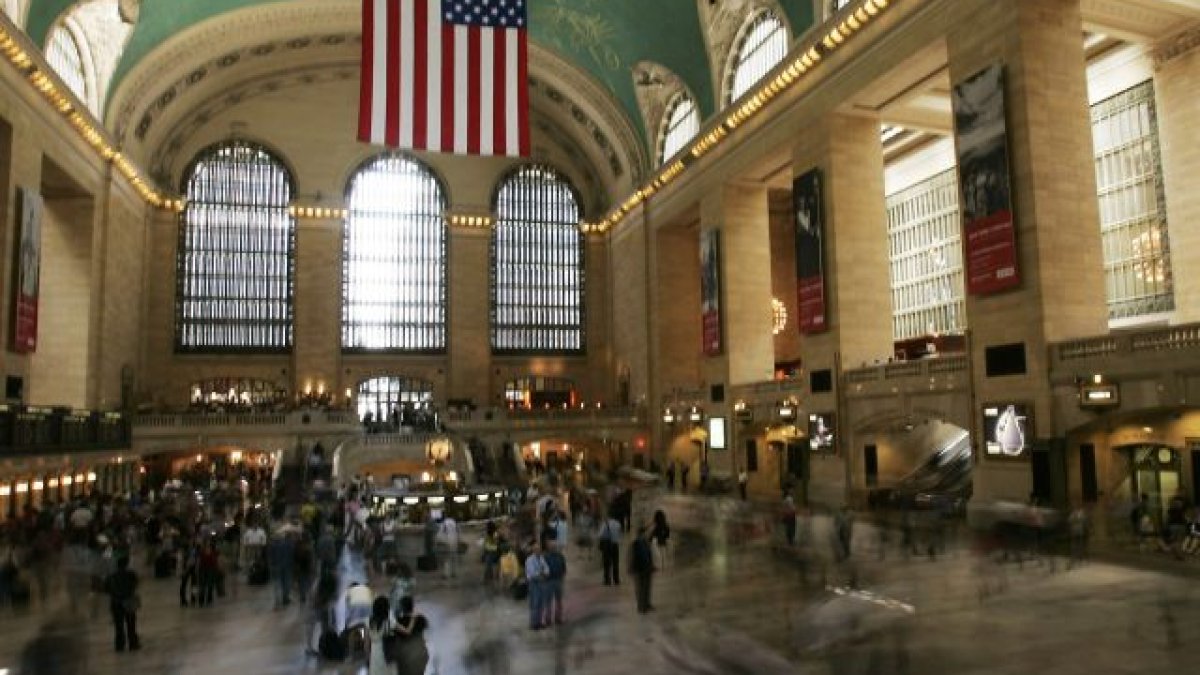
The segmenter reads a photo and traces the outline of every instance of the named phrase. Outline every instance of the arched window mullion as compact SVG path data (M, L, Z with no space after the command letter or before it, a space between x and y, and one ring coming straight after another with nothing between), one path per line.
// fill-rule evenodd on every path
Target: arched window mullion
M239 140L206 149L192 165L184 188L187 204L181 216L177 271L176 348L182 352L289 352L293 341L294 220L288 210L293 191L291 176L281 162L259 147ZM245 181L245 176L257 176L258 181Z
M496 224L492 240L492 346L495 353L581 353L584 347L583 298L584 267L582 261L583 238L578 228L580 210L573 190L563 177L547 167L526 165L509 176L498 188L496 200Z
M420 163L401 155L388 154L372 159L352 177L348 200L349 210L344 237L343 322L343 349L350 351L378 351L436 353L446 350L446 232L445 217L446 199L438 179Z
M734 101L746 93L787 55L790 39L786 26L774 12L763 11L750 19L741 31L741 37L736 43L735 57L731 64L727 103Z

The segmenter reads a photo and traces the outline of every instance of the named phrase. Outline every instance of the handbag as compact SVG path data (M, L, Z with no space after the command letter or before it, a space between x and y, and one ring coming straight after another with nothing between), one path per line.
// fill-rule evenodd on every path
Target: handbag
M141 604L140 596L136 593L124 599L121 604L125 612L130 613L135 613L140 610Z

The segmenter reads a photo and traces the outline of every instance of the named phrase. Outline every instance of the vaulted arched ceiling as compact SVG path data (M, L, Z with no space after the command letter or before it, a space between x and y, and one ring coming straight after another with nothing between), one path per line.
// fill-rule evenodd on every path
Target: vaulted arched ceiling
M529 0L531 40L577 66L597 81L616 99L638 133L643 134L632 72L636 63L646 61L658 63L672 71L696 97L703 116L708 117L717 108L709 57L698 4L711 0ZM160 48L195 26L220 15L259 5L281 4L338 6L353 17L357 15L359 0L141 0L137 25L112 79L112 91L118 89L127 76L162 53ZM36 0L29 9L26 31L37 44L43 44L53 23L73 5L89 0ZM813 24L813 0L778 0L796 34Z

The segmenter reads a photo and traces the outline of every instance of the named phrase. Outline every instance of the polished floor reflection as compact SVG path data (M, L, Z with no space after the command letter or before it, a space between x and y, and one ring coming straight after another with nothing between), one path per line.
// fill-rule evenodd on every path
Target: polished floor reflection
M450 582L429 574L418 577L418 606L430 618L430 673L685 673L704 674L1029 673L1051 668L1058 673L1180 673L1194 670L1193 644L1200 640L1200 595L1188 569L1147 571L1095 561L1071 566L1061 559L998 563L974 554L965 537L951 541L938 557L903 555L898 540L862 523L856 524L849 563L834 560L832 522L820 516L801 529L811 554L800 558L776 545L769 512L747 513L731 502L668 496L659 500L674 522L677 544L672 559L654 581L654 614L637 615L630 581L616 588L603 587L598 557L588 561L578 549L569 556L566 626L534 633L527 629L527 607L506 597L491 598L480 589L474 555L464 577ZM144 649L135 653L114 654L105 606L86 599L68 603L63 592L23 613L7 609L0 616L0 673L120 675L330 674L353 675L366 672L362 662L331 664L305 654L304 635L310 612L297 604L275 611L270 589L231 584L229 596L208 609L179 608L176 580L146 579L140 621ZM362 564L349 554L342 559L346 580L362 577ZM377 589L386 588L385 579L372 579Z

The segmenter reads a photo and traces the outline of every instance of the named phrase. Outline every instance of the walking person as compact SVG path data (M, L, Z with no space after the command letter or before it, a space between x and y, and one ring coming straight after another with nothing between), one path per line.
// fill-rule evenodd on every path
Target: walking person
M197 560L197 572L199 591L197 604L201 607L206 607L213 603L220 570L219 554L215 538L209 537L201 548Z
M738 485L741 501L747 501L748 477L748 473L744 467L739 471L738 478Z
M443 577L447 579L456 578L459 566L459 548L460 534L457 522L451 516L443 515L439 527L437 538L437 545L440 550L438 555L443 556Z
M385 640L391 637L395 632L395 625L391 616L391 610L388 598L384 596L378 596L373 602L367 628L367 635L369 647L368 654L368 675L394 675L395 671L394 665L389 663L385 651Z
M290 604L290 594L293 580L294 562L294 543L289 533L280 531L273 536L268 545L267 554L271 577L276 581L275 604L276 609Z
M780 521L783 526L786 542L789 547L794 546L796 538L796 508L792 497L789 493L784 498L780 511Z
M498 527L495 522L488 520L482 546L483 550L481 556L484 567L483 581L486 588L493 589L498 579L498 574L500 558L500 539Z
M137 621L137 613L140 608L140 599L138 593L138 579L136 574L129 569L129 558L124 556L117 559L116 570L104 581L110 600L110 611L114 626L114 644L116 652L123 652L127 647L132 651L139 650L141 646L136 627Z
M547 578L544 584L544 596L542 625L563 624L563 604L565 576L567 572L567 565L566 560L557 543L552 540L543 556L548 571Z
M653 524L650 537L653 545L653 551L655 555L656 565L657 569L665 569L670 535L670 528L668 524L666 514L662 509L657 509L653 518Z
M424 637L428 624L426 617L415 611L413 599L405 596L395 611L395 631L400 640L399 657L396 664L396 675L424 675L429 661L429 653Z
M538 542L534 540L530 545L530 551L525 563L525 575L528 586L528 590L530 609L530 630L539 630L544 627L543 621L545 594L545 583L549 576L550 571Z
M688 475L690 471L690 465L685 463L681 465L680 472L680 482L681 492L686 494L688 486Z
M651 526L647 522L639 531L632 545L630 565L630 572L635 576L635 591L637 608L638 612L644 614L654 610L651 600L651 592L652 576L655 571L650 540Z
M597 533L598 545L601 553L604 581L604 585L620 585L619 564L619 546L622 536L621 525L611 513L603 522Z

